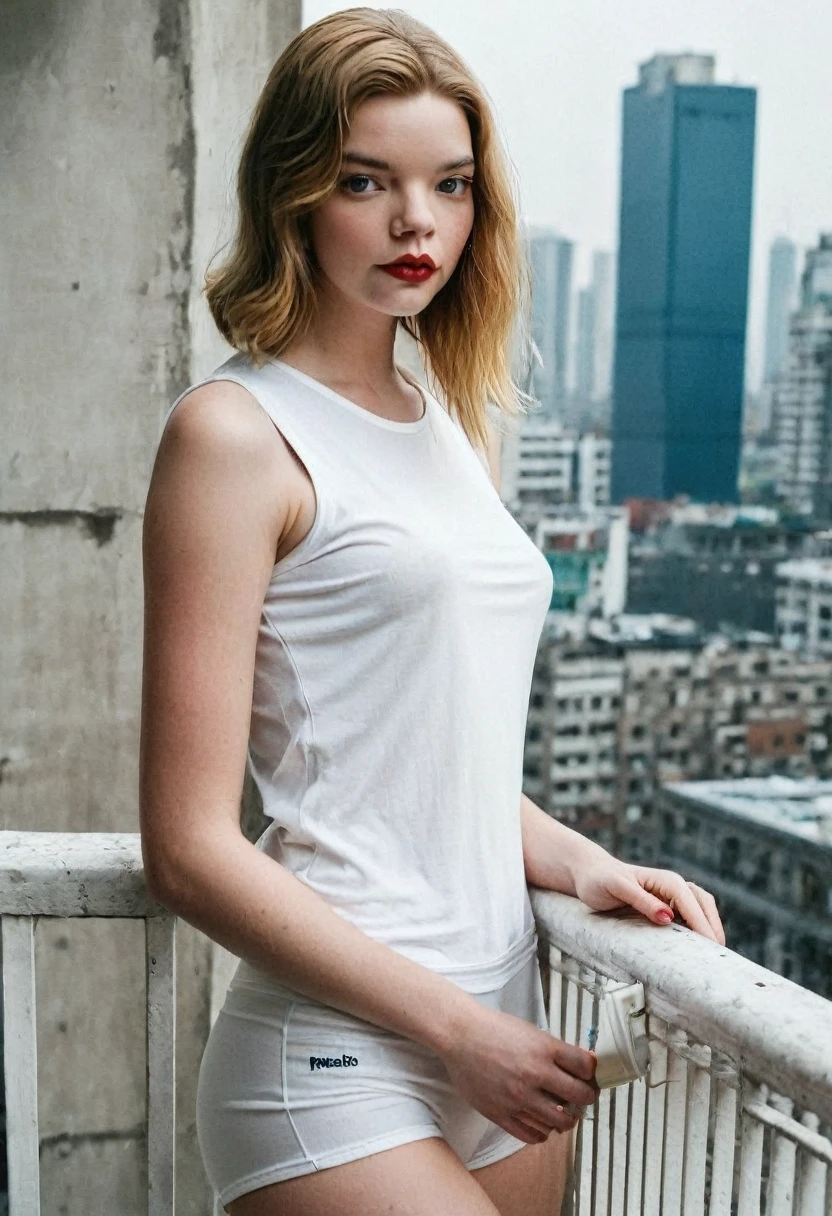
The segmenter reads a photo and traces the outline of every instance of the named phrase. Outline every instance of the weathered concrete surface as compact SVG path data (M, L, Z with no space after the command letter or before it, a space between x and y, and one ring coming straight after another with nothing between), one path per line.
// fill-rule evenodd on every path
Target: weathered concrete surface
M300 25L300 0L236 0L217 6L202 0L72 0L7 0L0 18L0 126L4 158L0 229L6 234L0 326L4 380L0 458L0 615L5 627L0 659L0 828L137 832L138 725L141 655L141 517L162 415L175 394L230 353L212 332L200 291L207 260L227 236L232 216L230 182L248 114L272 62ZM77 1216L146 1211L140 1102L144 1077L143 958L137 924L41 921L38 928L39 1034L42 1081L44 1213ZM212 949L201 933L179 923L177 1212L207 1216L212 1208L194 1133L193 1110L197 1066L209 1025Z

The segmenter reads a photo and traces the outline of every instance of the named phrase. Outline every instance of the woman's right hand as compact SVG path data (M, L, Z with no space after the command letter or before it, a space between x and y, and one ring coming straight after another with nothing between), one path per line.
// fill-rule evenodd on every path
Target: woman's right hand
M575 1127L582 1112L576 1109L593 1104L599 1091L594 1078L597 1061L595 1053L568 1044L520 1017L480 1006L467 1019L451 1046L444 1049L440 1054L452 1083L474 1108L508 1132L527 1143L540 1143L547 1139L553 1129L563 1133Z

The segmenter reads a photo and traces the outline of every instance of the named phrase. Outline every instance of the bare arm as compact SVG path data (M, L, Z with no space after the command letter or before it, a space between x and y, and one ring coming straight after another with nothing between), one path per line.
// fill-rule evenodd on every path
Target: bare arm
M521 794L521 826L525 873L528 884L576 896L574 875L593 861L611 859L611 855L599 845L545 813L526 794Z
M278 546L296 518L292 499L293 457L271 422L244 389L226 382L198 388L178 405L161 442L148 496L143 536L145 620L139 815L147 886L158 901L235 954L268 971L291 988L443 1052L481 1010L475 999L450 981L369 937L333 910L316 893L244 837L238 820L251 708L256 640L262 605Z

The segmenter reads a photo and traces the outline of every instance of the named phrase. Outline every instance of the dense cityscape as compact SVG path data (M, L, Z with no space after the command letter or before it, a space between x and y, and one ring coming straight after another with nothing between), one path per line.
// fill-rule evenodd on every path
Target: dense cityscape
M536 665L526 740L524 788L540 805L628 860L675 868L716 895L731 948L826 997L832 997L832 700L832 232L803 253L783 235L770 246L763 385L754 394L745 387L756 89L717 83L714 56L658 54L640 66L638 84L624 90L618 251L594 251L590 282L575 290L575 244L554 229L528 229L533 278L533 336L537 353L526 386L539 405L503 441L501 492L506 504L551 563L555 589Z

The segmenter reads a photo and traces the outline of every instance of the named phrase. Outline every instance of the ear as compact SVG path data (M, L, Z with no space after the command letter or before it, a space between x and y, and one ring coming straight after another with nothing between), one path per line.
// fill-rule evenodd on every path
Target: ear
M492 483L499 494L500 488L501 446L501 436L491 422L487 420L486 425L488 436L487 457Z

